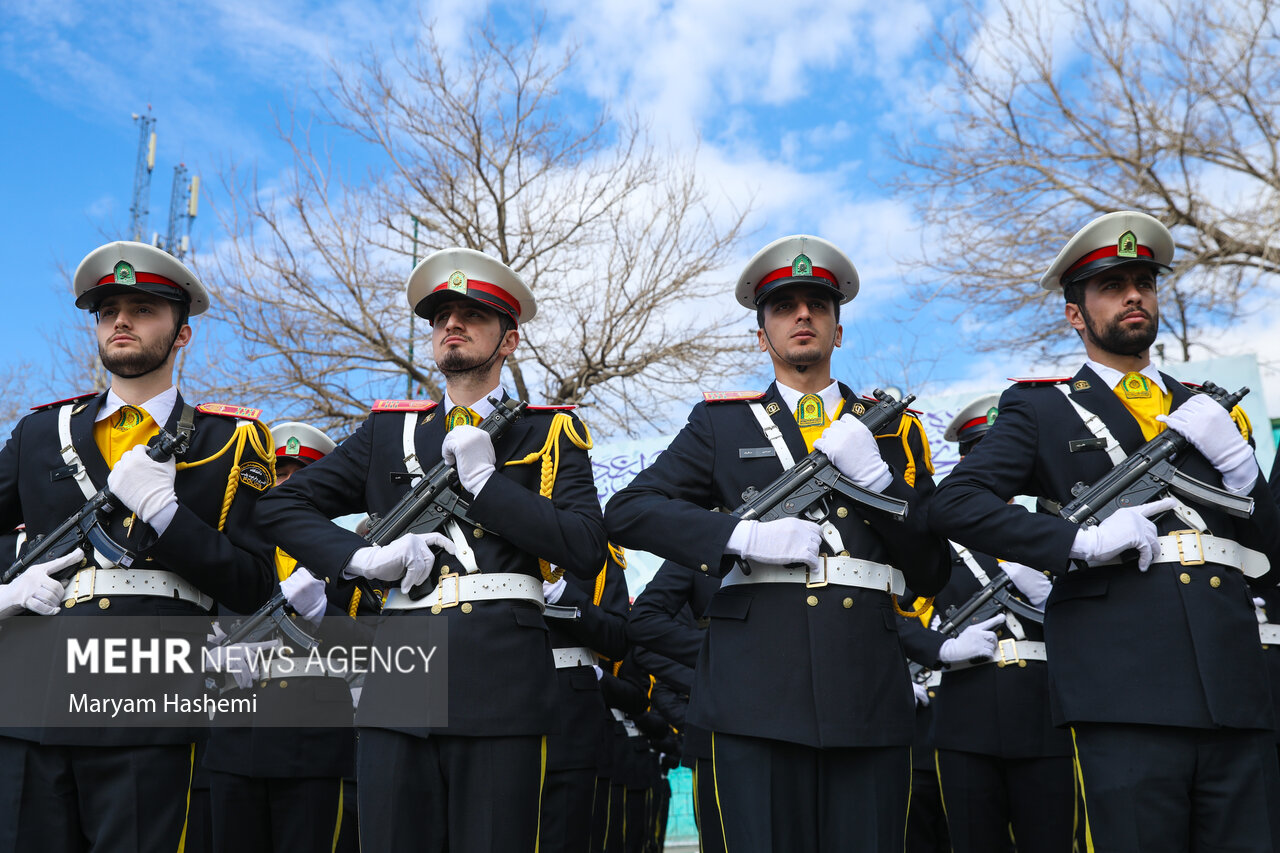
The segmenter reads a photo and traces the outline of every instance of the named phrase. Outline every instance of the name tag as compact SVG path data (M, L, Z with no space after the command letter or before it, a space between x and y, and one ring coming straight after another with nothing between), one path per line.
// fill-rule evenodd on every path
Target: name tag
M776 457L776 452L774 448L770 447L762 447L758 448L740 448L738 452L739 458L744 459L770 457Z
M1108 445L1106 438L1096 437L1091 439L1073 440L1069 442L1069 452L1074 453L1092 450L1105 450Z

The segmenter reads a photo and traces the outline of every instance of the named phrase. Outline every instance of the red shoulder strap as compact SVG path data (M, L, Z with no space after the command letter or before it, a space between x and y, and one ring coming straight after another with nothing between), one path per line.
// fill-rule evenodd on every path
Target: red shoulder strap
M434 400L376 400L373 405L372 412L405 412L416 411L427 412L439 405Z

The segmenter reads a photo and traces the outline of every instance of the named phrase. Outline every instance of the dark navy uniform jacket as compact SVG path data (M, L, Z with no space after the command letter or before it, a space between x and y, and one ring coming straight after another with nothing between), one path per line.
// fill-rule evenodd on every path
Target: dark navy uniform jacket
M423 737L429 730L458 735L543 735L555 730L554 666L546 622L536 605L519 600L476 601L468 614L462 607L452 607L435 616L429 610L385 611L376 642L397 638L448 636L448 725L432 718L425 725L390 726ZM558 474L550 500L539 495L540 464L506 465L544 447L553 413L532 410L494 444L498 468L470 508L477 524L472 544L480 571L524 574L540 579L539 556L584 578L595 578L606 558L606 541L588 455L561 436ZM260 521L299 562L323 574L340 573L356 550L368 544L361 536L333 525L328 519L354 513L386 514L410 489L409 483L390 475L407 472L402 436L405 417L415 417L414 448L423 471L429 471L441 460L441 445L445 434L444 413L437 407L428 412L375 412L332 453L301 470L262 499ZM373 673L366 679L360 711L377 698L380 680ZM457 560L443 550L437 558L435 573L460 570Z
M825 747L905 745L912 741L913 701L890 596L883 592L834 585L818 589L789 584L734 585L717 592L710 604L711 625L697 667L688 721L711 730ZM740 457L739 450L771 447L745 402L703 403L693 408L688 423L656 461L609 501L607 524L614 541L656 553L674 562L719 576L728 571L735 560L723 550L738 520L712 508L736 509L749 486L760 489L784 473L777 456ZM921 426L908 415L891 434L877 437L881 453L894 475L884 494L907 501L911 509L903 522L860 507L841 497L833 498L831 518L851 556L894 565L905 574L908 585L926 595L944 586L950 567L945 544L929 533L924 509L934 486ZM774 384L759 402L779 404L772 417L796 460L808 454L800 430ZM845 412L859 399L841 384Z
M953 670L943 670L942 680L929 707L933 714L930 742L936 748L976 753L1003 758L1030 758L1073 754L1069 733L1052 725L1047 664L1042 661L1026 661L1025 667L1013 665L1002 668L993 663ZM946 638L942 634L924 627L918 619L904 619L899 628L907 657L935 670L939 668L938 652ZM962 605L982 588L969 566L954 552L951 580L934 601L935 612L945 621L948 607ZM1027 618L1019 619L1027 640L1043 642L1043 627ZM990 579L999 572L996 559L985 554L972 555ZM1001 640L1014 637L1006 626L997 626L996 633Z
M610 557L596 578L590 581L565 573L566 586L557 604L579 608L580 616L577 620L547 619L553 648L587 647L603 657L602 667L612 660L621 660L627 652L626 623L628 596L623 565L610 550ZM551 771L602 766L608 758L602 753L608 749L612 729L598 679L593 668L585 666L557 668L559 696L556 731L547 738L547 769ZM600 603L596 604L596 584L601 582Z
M691 668L695 666L706 635L705 628L698 624L706 615L713 597L719 590L719 579L707 573L696 571L668 560L663 563L633 604L627 627L629 639L636 643Z
M1078 528L1054 514L1032 513L1005 501L1021 493L1067 504L1074 483L1094 483L1113 467L1104 449L1069 452L1068 442L1093 437L1055 385L1020 383L1003 392L999 417L976 448L948 476L935 495L930 517L935 530L973 549L993 553L1057 575L1046 608L1045 632L1057 722L1117 722L1202 727L1272 729L1271 699L1265 679L1250 591L1241 572L1218 565L1156 565L1140 574L1134 561L1068 571L1068 556ZM1242 521L1207 506L1195 505L1211 532L1266 554L1273 570L1255 583L1274 586L1280 567L1280 515L1261 472L1250 496L1256 501L1253 518ZM1099 416L1128 454L1145 443L1140 428L1115 394L1086 366L1074 377L1072 399ZM1179 465L1184 473L1220 488L1221 476L1193 449ZM1194 392L1164 375L1175 409ZM1187 526L1168 513L1156 522L1161 534Z
M250 522L258 497L271 483L267 463L246 446L241 475L221 532L218 528L235 453L230 451L210 463L178 471L174 484L179 506L165 533L156 540L152 529L140 522L124 527L130 512L114 512L108 533L121 545L136 550L135 568L170 571L190 582L217 602L251 612L272 593L272 549ZM0 453L0 529L8 530L24 522L29 541L54 529L85 504L86 498L72 477L52 477L65 468L58 437L58 411L64 406L72 407L70 436L95 491L107 485L109 469L93 438L94 419L106 392L38 410L20 420ZM193 617L173 632L202 647L209 614L194 603L171 597L100 595L42 621L26 620L52 635L67 629L71 620L106 619L118 616L160 616ZM110 745L188 743L194 737L189 727L73 728L45 729L40 738L47 743ZM187 462L215 456L233 436L236 419L196 411ZM200 694L204 677L197 671L179 692L194 699ZM185 402L179 393L164 429L174 434ZM68 699L64 689L60 698L64 706Z

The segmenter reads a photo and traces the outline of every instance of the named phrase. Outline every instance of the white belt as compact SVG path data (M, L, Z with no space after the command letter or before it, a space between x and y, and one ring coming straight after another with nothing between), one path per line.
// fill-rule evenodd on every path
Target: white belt
M806 567L792 568L775 565L751 563L751 574L745 574L736 566L722 578L721 587L742 584L775 583L802 583L811 588L833 585L859 587L899 595L905 591L905 582L901 572L889 565L851 557L836 556L823 558L821 566L815 570Z
M493 600L523 600L536 604L541 611L545 606L541 581L528 575L516 573L478 573L463 575L452 573L442 575L436 589L431 593L416 601L396 589L389 591L383 610L406 610L431 608L434 613L469 602Z
M1248 577L1260 577L1270 570L1269 560L1264 554L1247 548L1232 540L1201 533L1195 530L1182 530L1158 537L1159 546L1151 564L1166 564L1199 565L1207 563L1227 566L1241 570Z
M581 666L593 666L598 665L599 658L595 652L585 647L553 648L555 668L560 669Z
M130 569L105 569L93 567L77 572L64 593L63 603L69 607L92 598L110 595L139 595L174 598L194 603L204 610L211 610L214 599L203 593L193 584L171 572L160 570Z
M275 679L309 677L330 677L341 678L341 676L330 674L321 659L295 658L272 658L265 672L260 678L264 680Z
M1260 640L1263 645L1280 645L1280 625L1267 623L1259 624L1259 632Z
M999 641L996 651L991 659L975 662L965 661L948 664L947 669L953 671L994 663L1001 668L1014 665L1024 668L1028 660L1047 662L1047 650L1044 642L1008 638Z
M628 737L638 737L641 733L635 723L620 710L616 708L609 708L615 720L623 724L626 733Z

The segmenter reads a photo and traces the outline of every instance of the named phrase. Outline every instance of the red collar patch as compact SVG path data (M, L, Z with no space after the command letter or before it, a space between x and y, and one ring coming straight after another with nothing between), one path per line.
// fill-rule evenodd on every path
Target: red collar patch
M422 412L429 411L437 406L437 402L430 400L394 400L384 399L375 401L372 408L372 412Z
M708 403L754 401L761 399L765 396L765 392L741 391L727 391L725 392L703 392L704 401Z
M101 392L89 392L61 400L31 407L31 411L38 411L59 406L63 404L77 401L97 396Z

